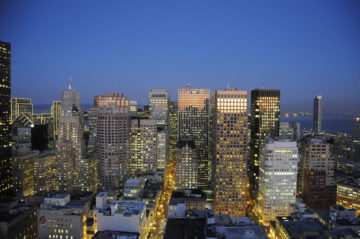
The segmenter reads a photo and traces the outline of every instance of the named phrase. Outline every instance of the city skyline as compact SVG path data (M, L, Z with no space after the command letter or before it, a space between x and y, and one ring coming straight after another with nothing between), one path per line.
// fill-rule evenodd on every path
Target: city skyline
M319 238L360 238L360 53L360 2L355 0L318 2L309 0L245 1L232 0L221 2L213 0L189 2L147 1L80 1L2 0L0 7L0 239L115 239L251 238L266 239Z
M283 93L281 107L284 111L312 111L312 96L321 94L324 98L324 113L339 113L352 112L360 107L360 70L359 46L360 34L356 30L360 23L360 18L356 13L360 6L354 0L353 4L304 2L291 4L282 1L274 5L264 2L245 4L241 3L225 4L210 2L205 5L184 3L177 6L170 4L159 4L157 8L148 3L121 3L104 5L99 18L93 18L98 12L98 8L90 3L84 8L82 4L56 3L42 3L40 8L37 2L23 4L5 1L3 10L0 34L2 40L12 44L12 97L32 98L34 105L61 99L57 89L66 87L68 78L73 77L75 86L83 97L81 103L91 103L93 96L113 92L123 92L130 100L137 100L141 104L147 104L147 94L149 89L171 89L171 100L176 99L177 89L189 82L193 88L209 88L213 91L226 88L228 83L233 87L248 91L260 87L280 89ZM86 91L80 88L86 84Z

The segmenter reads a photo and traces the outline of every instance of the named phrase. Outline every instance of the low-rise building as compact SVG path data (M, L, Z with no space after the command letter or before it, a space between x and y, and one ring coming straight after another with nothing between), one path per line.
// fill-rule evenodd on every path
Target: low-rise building
M106 192L101 192L96 196L96 200L95 219L97 222L97 230L100 231L107 231L105 230L128 232L141 234L141 233L146 222L146 210L144 202L136 201L124 201L108 200Z
M185 215L185 211L188 210L205 210L206 196L206 195L203 191L192 189L194 190L175 191L173 192L169 203L168 210L168 217L184 217Z
M9 201L5 202L0 202L0 238L9 239L17 239L22 238L31 239L38 239L37 224L37 211L35 206L27 205L23 204L19 204L15 201Z
M360 178L349 178L337 183L337 187L336 204L348 209L354 209L356 210L356 214L359 215L360 213Z
M38 220L39 224L38 227L39 239L59 238L66 239L77 239L86 238L86 220L90 209L89 202L85 200L70 200L70 194L57 194L49 197L46 197L38 210Z
M130 179L129 179L125 182L124 191L124 199L127 200L140 200L144 193L145 183L146 183L145 178L141 177L140 178Z

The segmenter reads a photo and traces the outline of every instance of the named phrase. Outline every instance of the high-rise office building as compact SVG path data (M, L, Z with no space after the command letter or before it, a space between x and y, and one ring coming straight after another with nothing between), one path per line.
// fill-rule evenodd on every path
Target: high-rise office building
M79 190L79 182L80 160L84 150L83 137L83 115L79 103L79 93L72 89L71 81L68 90L62 91L62 97L61 102L62 108L62 112L59 118L59 128L58 139L56 143L57 180L58 181L56 190L60 192L71 192Z
M135 178L140 176L154 174L157 168L157 120L147 119L135 118L131 120L130 136L129 143L129 162L128 167L130 171L130 176Z
M295 141L300 139L301 137L301 131L300 122L291 122L290 124L290 128L294 129L293 130L293 139L291 139Z
M157 169L159 172L163 172L165 168L165 163L170 154L168 154L169 148L169 143L168 145L169 137L169 112L170 94L170 90L160 89L153 89L149 91L150 119L157 120L158 129L157 132L157 151L156 155L157 159Z
M177 102L170 102L169 107L169 152L168 150L169 157L169 161L172 163L176 162L175 161L177 151L178 133L178 106Z
M292 211L290 205L296 202L297 167L299 158L296 142L283 140L275 141L273 139L269 139L261 146L260 158L259 189L257 209L265 225L268 225L270 221L279 216L289 216Z
M354 122L353 131L353 149L352 160L358 162L360 161L360 117L357 117Z
M34 195L34 162L38 156L38 153L33 151L28 151L30 152L15 155L13 156L14 182L14 187L17 198L20 199L27 196L31 196Z
M10 43L0 41L0 78L1 82L0 87L0 166L0 199L10 198L13 196L12 192L13 186L12 165L11 150L11 56Z
M210 135L209 125L210 111L210 89L201 89L191 88L189 84L184 88L178 88L178 100L179 138L191 138L195 144L195 149L198 160L198 182L197 186L201 189L206 189L210 188L210 181L211 173L209 145L210 141L209 139Z
M247 91L240 91L234 88L228 88L221 91L215 91L212 98L213 134L213 180L215 201L214 202L214 213L219 214L228 214L233 217L246 216L246 210L247 154L247 141L248 119L247 111L248 95Z
M279 134L279 138L282 139L284 139L293 140L294 136L294 129L291 127L290 126L289 122L280 122Z
M98 167L99 187L102 189L119 189L126 179L128 168L127 162L128 154L128 142L130 130L129 100L122 94L106 94L106 95L99 97L98 106L98 111L96 127L96 151L98 163Z
M30 119L33 123L33 105L30 98L11 98L11 121L12 123L20 116L24 115Z
M40 153L34 162L34 194L36 195L43 196L54 191L55 187L57 181L55 177L57 176L56 173L57 169L56 156L53 151L46 151L41 153Z
M169 156L168 152L169 148L168 141L169 143L169 139L168 134L169 136L168 126L160 125L158 125L157 128L157 149L156 153L157 161L156 159L157 166L156 168L157 172L163 173L165 170L165 166L167 161L167 157Z
M196 189L198 186L198 161L195 142L193 140L184 138L179 140L177 144L177 154L175 162L175 185L177 190Z
M61 110L62 112L61 105L61 101L53 101L53 103L51 107L51 116L53 119L53 136L54 140L56 140L58 135L59 127L59 118L61 115Z
M314 100L313 115L313 130L314 134L318 134L321 133L322 129L322 96L315 96Z
M87 150L90 152L94 152L96 149L96 133L97 117L98 111L97 107L92 107L88 112L89 131L89 137L88 146Z
M336 187L334 183L334 177L335 161L330 149L330 144L319 138L313 138L309 137L302 140L300 144L300 154L301 158L300 163L300 168L298 176L298 192L303 198L305 203L311 208L315 210L328 210L331 205L335 204L336 196Z
M150 118L155 120L159 120L160 122L158 123L167 124L169 116L169 108L170 94L169 90L159 89L152 89L149 93L150 113Z
M280 109L280 90L259 89L251 90L251 108L250 129L251 133L250 138L250 148L249 157L248 168L250 191L250 195L255 201L258 190L259 162L260 147L264 140L270 138L277 138L279 135Z
M62 116L71 115L73 111L78 112L80 111L80 96L79 92L72 90L72 82L70 78L68 90L66 90L62 91L61 96L61 104Z

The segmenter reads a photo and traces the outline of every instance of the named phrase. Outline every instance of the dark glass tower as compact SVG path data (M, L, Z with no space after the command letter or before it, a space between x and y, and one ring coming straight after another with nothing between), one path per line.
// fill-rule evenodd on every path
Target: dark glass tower
M314 99L314 103L313 120L313 126L314 134L318 134L321 133L322 127L322 96L316 96Z
M210 188L211 167L209 167L209 124L210 110L209 112L210 89L201 89L191 88L188 84L187 87L178 89L178 102L179 134L179 139L184 138L191 138L194 142L196 146L195 152L196 151L198 161L198 172L197 176L198 182L197 186L201 189L206 189Z
M251 92L251 111L250 128L251 132L250 143L250 148L248 168L249 177L250 195L253 200L255 200L257 195L258 189L259 165L259 161L260 147L264 140L270 138L274 138L279 136L280 108L280 90L256 89Z
M11 148L11 83L11 56L10 43L0 41L0 106L0 199L7 199L13 197L12 191L13 187Z

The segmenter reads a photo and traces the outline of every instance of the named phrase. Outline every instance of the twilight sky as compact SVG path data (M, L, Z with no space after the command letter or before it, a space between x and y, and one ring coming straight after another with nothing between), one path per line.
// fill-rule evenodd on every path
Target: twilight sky
M360 0L307 1L269 0L257 1L242 0L228 1L211 0L197 1L69 1L65 0L57 1L0 0L0 40L10 42L12 46L12 96L17 97L31 97L34 104L49 104L56 99L60 99L60 92L67 87L69 76L73 78L73 89L80 91L81 103L92 103L92 96L112 92L120 92L144 105L148 102L148 91L152 88L166 88L171 90L172 99L177 99L177 88L182 87L188 82L195 88L225 89L228 83L242 91L264 87L281 89L281 111L311 111L314 95L323 95L325 112L360 112Z

